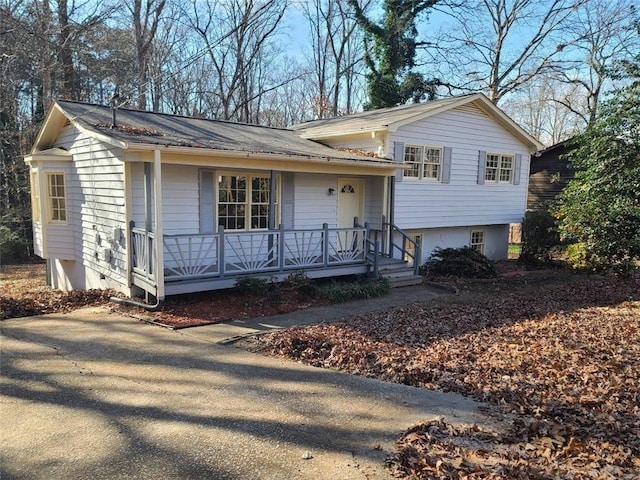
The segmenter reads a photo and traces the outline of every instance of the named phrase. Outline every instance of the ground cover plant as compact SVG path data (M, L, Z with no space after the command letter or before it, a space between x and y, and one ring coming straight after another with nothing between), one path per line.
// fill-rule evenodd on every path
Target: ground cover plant
M640 286L637 280L583 275L555 270L511 272L495 280L456 281L459 295L362 316L347 321L276 332L254 339L251 347L269 355L283 356L313 365L425 388L456 392L490 403L505 425L499 432L453 425L445 419L415 426L407 431L398 442L398 450L389 460L389 467L396 476L409 478L478 479L500 478L509 479L640 479L640 386L638 370L640 363Z

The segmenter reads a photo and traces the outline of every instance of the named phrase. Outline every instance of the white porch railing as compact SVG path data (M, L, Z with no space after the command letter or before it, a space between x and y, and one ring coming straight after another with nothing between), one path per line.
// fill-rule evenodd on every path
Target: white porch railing
M227 232L221 227L215 234L198 234L164 235L162 240L164 256L164 282L210 278L223 278L246 274L252 274L316 268L328 268L334 266L366 263L365 248L368 232L366 227L342 228L330 228L325 223L322 229L289 230L281 226L278 230L243 232ZM153 244L155 240L153 233L132 227L133 262L133 274L141 276L146 280L151 280L155 271L154 251Z
M133 273L147 281L155 282L155 272L156 258L154 246L155 238L155 233L132 227L132 246L133 258L132 267Z

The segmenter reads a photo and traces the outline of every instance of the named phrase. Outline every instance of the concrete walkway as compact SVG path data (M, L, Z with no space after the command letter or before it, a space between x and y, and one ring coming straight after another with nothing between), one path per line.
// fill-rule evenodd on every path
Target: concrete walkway
M386 296L364 300L357 300L349 302L315 307L279 315L259 318L251 318L181 330L186 335L191 335L203 340L223 344L232 343L244 337L279 329L342 320L388 308L398 307L415 302L427 302L437 296L447 293L443 290L418 285L409 287L391 289L390 293Z
M317 321L328 315L360 313L376 304L359 302L326 311L320 309L306 310L301 318L289 315L235 325L216 325L174 332L99 309L85 309L65 314L0 321L1 338L0 445L0 479L22 479L334 479L388 479L383 460L394 451L394 442L404 429L421 420L443 416L453 423L481 423L485 421L478 404L456 395L426 391L259 356L219 342L230 336L285 324ZM380 306L388 306L408 295L425 296L425 287L397 291Z

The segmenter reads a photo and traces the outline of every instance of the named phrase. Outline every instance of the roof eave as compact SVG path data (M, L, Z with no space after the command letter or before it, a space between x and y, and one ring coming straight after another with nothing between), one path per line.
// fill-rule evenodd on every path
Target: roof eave
M157 150L181 154L186 154L215 157L240 158L249 158L259 160L267 160L290 161L320 164L325 164L329 163L338 165L357 166L368 168L395 170L400 166L390 160L382 159L375 159L367 157L342 158L329 156L323 157L318 157L310 155L254 152L234 150L225 150L195 147L139 143L130 143L127 148L132 151L150 151Z
M24 157L24 161L29 164L34 161L71 161L72 157L71 153L57 148L56 148L35 152L29 154Z
M299 132L299 135L301 138L313 140L321 140L339 137L380 132L385 132L390 131L389 125L378 125L359 129L347 130L342 130L325 133L315 134L309 134L303 131Z

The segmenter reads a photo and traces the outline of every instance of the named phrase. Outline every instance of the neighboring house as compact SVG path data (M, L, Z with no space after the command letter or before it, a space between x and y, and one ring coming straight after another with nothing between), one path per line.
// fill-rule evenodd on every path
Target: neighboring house
M260 275L282 279L294 271L304 270L312 278L381 272L386 264L410 264L412 273L434 247L471 245L493 258L506 258L508 223L520 220L524 212L530 154L541 146L480 94L308 123L295 131L121 109L64 101L53 103L30 155L24 157L31 169L35 252L48 260L51 285L61 289L112 288L131 296L145 294L161 299L168 295L232 287L239 275Z
M418 104L389 108L330 119L308 122L292 127L304 137L322 142L333 147L349 147L377 153L409 168L398 171L390 183L391 200L388 221L422 245L420 262L425 261L434 248L471 246L493 259L506 259L508 254L509 224L521 222L525 212L530 158L542 145L522 129L481 93Z
M529 178L529 185L527 205L527 209L534 209L539 205L543 203L555 200L558 194L565 188L567 184L574 176L574 172L566 155L573 149L570 145L572 139L568 139L540 151L532 157Z

